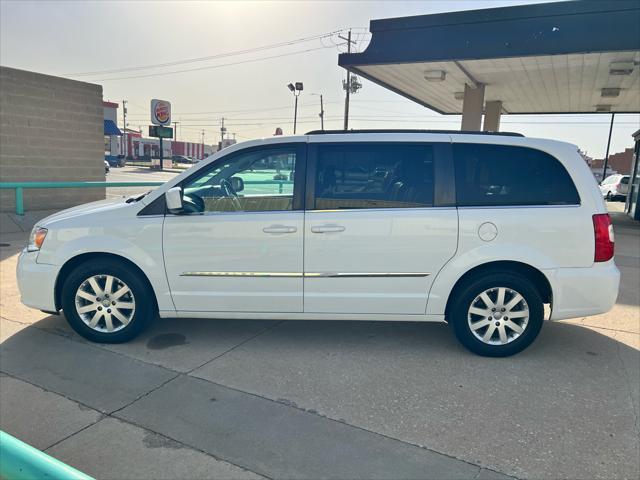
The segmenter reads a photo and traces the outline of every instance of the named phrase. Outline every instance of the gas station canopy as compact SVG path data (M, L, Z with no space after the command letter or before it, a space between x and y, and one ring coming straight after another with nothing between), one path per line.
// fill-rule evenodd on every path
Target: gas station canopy
M441 114L461 114L469 116L468 129L479 129L478 116L493 110L497 118L496 131L500 113L528 114L619 112L629 113L640 112L640 2L636 0L573 1L447 13L370 21L371 41L365 52L339 55L339 65Z

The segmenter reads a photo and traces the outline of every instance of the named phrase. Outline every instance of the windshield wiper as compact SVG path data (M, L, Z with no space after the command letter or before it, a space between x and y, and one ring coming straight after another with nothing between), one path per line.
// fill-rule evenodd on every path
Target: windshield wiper
M140 194L136 196L131 196L126 199L125 203L129 203L136 202L140 200L150 193L150 191L147 191L146 193Z

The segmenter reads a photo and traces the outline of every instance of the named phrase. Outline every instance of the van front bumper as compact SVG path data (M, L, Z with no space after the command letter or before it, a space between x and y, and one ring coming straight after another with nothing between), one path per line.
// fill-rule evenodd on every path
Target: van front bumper
M25 249L19 255L16 273L18 286L21 297L21 302L26 306L48 312L56 312L57 310L54 297L55 285L59 267L54 265L36 263L38 252L30 252Z
M620 280L620 272L612 260L607 262L597 263L587 268L563 268L544 271L552 287L553 297L551 320L557 320L595 315L608 312L616 302Z

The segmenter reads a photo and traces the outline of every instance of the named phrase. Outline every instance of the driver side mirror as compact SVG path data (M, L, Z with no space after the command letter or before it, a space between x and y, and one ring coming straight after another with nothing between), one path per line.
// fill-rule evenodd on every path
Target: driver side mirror
M183 206L182 197L182 191L181 187L174 187L165 192L165 197L166 205L168 210L174 213L182 210Z
M244 182L242 178L240 177L232 177L231 176L230 181L232 187L235 192L240 192L244 190Z

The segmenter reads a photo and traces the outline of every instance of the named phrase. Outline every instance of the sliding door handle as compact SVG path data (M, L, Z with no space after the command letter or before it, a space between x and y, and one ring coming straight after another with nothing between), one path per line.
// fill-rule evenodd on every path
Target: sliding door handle
M344 226L336 225L321 225L317 226L312 226L310 230L314 233L336 233L345 231L345 227Z
M297 230L297 228L293 226L277 225L271 225L271 226L263 228L263 232L265 233L272 234L280 234L295 233Z

